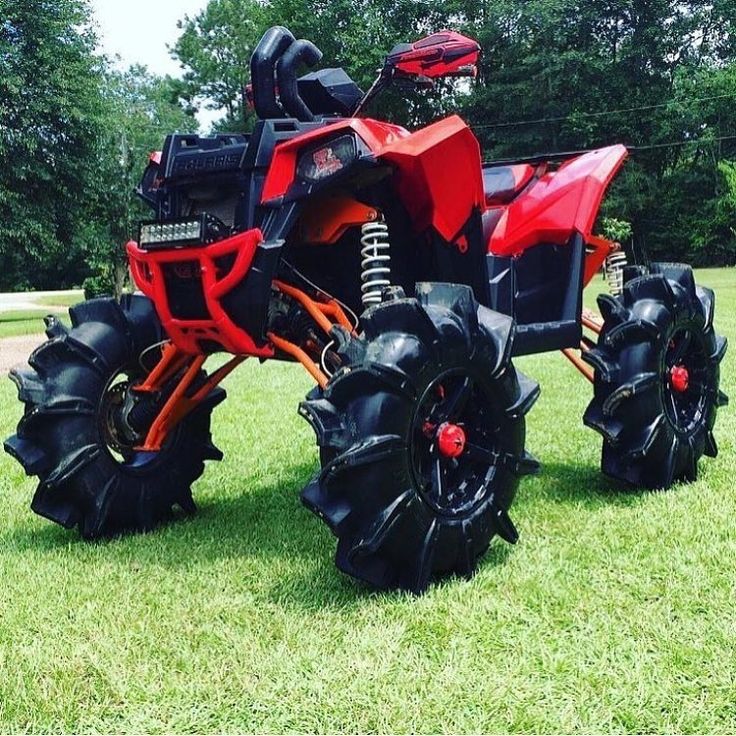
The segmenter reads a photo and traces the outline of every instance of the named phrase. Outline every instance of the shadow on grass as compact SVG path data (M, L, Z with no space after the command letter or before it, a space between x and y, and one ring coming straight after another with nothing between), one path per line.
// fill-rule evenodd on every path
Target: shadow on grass
M331 607L341 608L359 605L362 601L380 596L399 598L402 594L379 593L337 571L333 564L336 540L327 527L300 504L299 493L316 469L312 462L290 467L286 473L281 468L278 482L269 483L267 479L255 482L247 477L229 477L220 490L226 498L214 498L206 491L200 496L198 513L190 517L179 514L170 522L147 534L132 534L90 542L83 540L75 530L66 530L53 523L35 520L2 536L9 549L50 558L71 554L92 566L101 562L128 567L133 563L167 569L190 567L205 568L216 560L254 558L257 568L276 566L282 573L270 576L264 573L259 580L257 594L270 601L312 609Z
M591 465L579 465L574 463L550 462L543 462L540 476L533 481L539 486L538 490L542 496L553 502L594 509L609 505L622 506L633 506L644 496L652 492L611 478L603 474L599 468Z
M103 556L106 562L129 566L132 560L171 569L194 565L205 568L215 560L253 558L260 566L278 565L283 573L261 581L260 595L269 601L313 610L323 608L352 608L377 597L399 601L406 593L378 593L338 572L333 565L336 540L325 525L304 508L298 494L316 469L311 461L279 472L279 482L253 481L247 477L229 477L222 491L226 498L213 498L206 492L202 494L199 512L193 517L181 517L149 534L120 537L91 543L81 540L76 533L51 524L31 524L5 537L17 550L32 550L36 554L69 552L95 563ZM548 462L536 482L539 487L533 493L553 502L593 509L608 504L627 506L635 503L643 494L606 478L595 468ZM495 540L481 562L481 569L503 564L512 551L511 546Z

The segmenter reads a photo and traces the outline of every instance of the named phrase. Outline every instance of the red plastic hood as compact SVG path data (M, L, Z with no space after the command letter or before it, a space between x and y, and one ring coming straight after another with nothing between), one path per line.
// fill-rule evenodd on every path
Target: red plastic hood
M628 151L622 144L592 151L566 162L555 171L545 174L506 208L490 238L489 251L497 255L508 256L517 255L527 248L542 243L565 245L576 230L586 237L591 236L603 197L611 181L627 157Z
M479 144L466 124L457 116L451 116L412 133L400 127L369 119L356 118L343 120L299 136L278 145L266 178L262 195L262 203L276 201L285 194L294 181L298 156L304 147L320 139L333 137L336 133L352 130L365 142L376 157L391 164L396 169L398 193L409 212L416 231L422 231L432 224L447 242L455 239L475 208L481 210L484 202Z

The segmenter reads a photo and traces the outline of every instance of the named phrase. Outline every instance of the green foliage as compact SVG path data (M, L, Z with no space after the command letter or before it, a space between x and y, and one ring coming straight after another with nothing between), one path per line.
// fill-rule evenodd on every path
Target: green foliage
M166 134L176 132L190 132L198 128L191 107L181 101L179 83L169 78L161 78L150 75L144 67L135 66L123 73L110 70L105 72L101 109L104 126L98 141L97 156L98 177L90 193L95 215L92 222L88 248L88 263L97 279L113 287L105 293L120 294L127 276L127 264L123 244L134 236L138 220L151 218L151 212L133 193L141 178L151 152L160 148Z
M96 41L88 25L88 9L82 0L0 0L0 210L0 289L30 286L58 288L67 284L67 274L74 273L84 258L84 240L79 224L89 216L88 185L94 178L97 136L100 130L99 110L101 61L92 54Z
M174 48L174 54L186 67L184 78L184 90L191 100L204 100L208 108L225 110L227 116L222 128L241 129L247 112L243 104L243 91L249 80L249 60L257 42L268 24L265 6L257 0L211 0L203 11L193 17L185 16L179 24L182 33Z
M113 280L115 292L120 292L126 273L122 244L133 234L135 220L149 214L131 196L146 163L148 152L159 148L166 132L195 130L194 110L185 98L181 81L155 77L139 66L124 72L114 71L104 58L95 54L96 39L90 27L90 8L85 0L0 0L0 239L0 289L50 288L56 289L78 284L90 274Z
M632 223L614 218L610 217L608 218L602 218L601 223L602 231L605 237L615 242L624 243L630 239L633 233Z
M113 296L116 292L116 284L112 273L109 268L108 270L104 270L98 275L87 277L83 282L82 286L85 300L108 296Z

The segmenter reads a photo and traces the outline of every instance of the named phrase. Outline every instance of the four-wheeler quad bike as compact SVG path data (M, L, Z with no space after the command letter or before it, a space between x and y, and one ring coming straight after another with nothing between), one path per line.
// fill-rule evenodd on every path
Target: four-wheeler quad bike
M88 539L151 528L169 516L174 506L194 511L191 487L208 461L222 458L209 433L212 410L225 396L219 382L246 357L299 361L317 382L299 409L317 434L322 469L302 492L302 500L338 536L336 563L342 571L380 588L423 590L438 574L471 574L495 534L513 544L519 535L508 513L521 478L539 467L525 449L525 416L538 396L538 385L514 369L513 356L561 350L593 384L593 398L583 420L603 436L602 471L641 487L659 488L695 478L700 456L717 454L712 426L725 397L719 390L719 366L727 343L713 331L714 293L696 285L688 265L625 266L616 245L592 234L604 192L628 153L619 145L568 157L551 157L483 166L478 143L467 125L454 115L415 132L357 115L391 81L424 84L438 78L474 73L480 47L458 33L444 32L392 50L376 83L365 96L340 68L295 75L298 65L314 66L322 56L315 46L276 26L265 34L252 58L252 99L259 119L251 135L169 135L162 152L152 155L139 191L156 215L126 247L138 295L86 301L70 310L71 329L49 317L46 342L29 357L30 367L11 373L26 411L5 447L39 483L31 508ZM615 288L599 298L600 316L582 309L582 289L603 265ZM209 374L203 368L209 356L224 352L234 357Z

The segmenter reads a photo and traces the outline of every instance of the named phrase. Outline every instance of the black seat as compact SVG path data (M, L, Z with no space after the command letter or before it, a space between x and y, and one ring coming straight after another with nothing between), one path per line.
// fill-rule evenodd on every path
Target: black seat
M528 164L515 164L506 166L488 166L483 168L483 180L486 204L490 206L508 204L524 189L534 176L534 167Z

